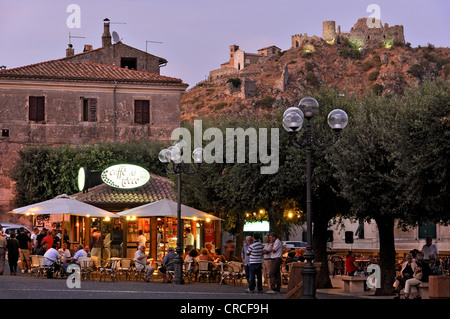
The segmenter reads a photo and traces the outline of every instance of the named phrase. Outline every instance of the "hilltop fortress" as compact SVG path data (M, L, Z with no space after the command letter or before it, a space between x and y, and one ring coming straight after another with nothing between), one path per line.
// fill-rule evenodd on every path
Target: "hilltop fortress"
M339 24L336 30L336 21L323 21L322 41L323 40L330 44L339 44L346 40L360 49L372 47L378 47L382 45L389 47L395 43L400 44L405 44L403 26L401 25L389 26L386 22L383 27L381 20L369 18L360 18L351 29L350 32L341 32L341 28ZM309 38L306 33L305 35L298 34L291 36L291 48L303 47L304 42Z
M335 44L339 44L347 41L360 50L368 48L372 48L381 46L390 47L396 44L405 44L403 25L389 26L386 22L383 27L381 20L370 18L359 18L349 32L341 32L340 24L336 29L336 21L323 21L322 37L314 36L310 37L306 34L297 34L291 36L291 49L296 48L300 48L307 52L315 51L314 43L317 41L323 41L331 45ZM272 56L280 54L282 50L274 45L258 50L258 53L248 53L240 49L238 45L234 44L230 46L229 57L229 61L221 64L221 68L210 71L209 80L234 76L238 76L242 73L245 74L248 66L254 64L259 63Z

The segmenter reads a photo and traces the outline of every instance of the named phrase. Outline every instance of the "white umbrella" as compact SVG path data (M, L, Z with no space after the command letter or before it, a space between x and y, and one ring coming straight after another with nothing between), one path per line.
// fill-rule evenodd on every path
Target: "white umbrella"
M118 215L85 203L80 201L65 194L63 194L49 200L14 209L9 213L36 215L46 214L47 215L52 215L67 214L79 216L92 217L108 217L115 218L119 217Z
M119 216L130 216L143 217L160 216L177 217L177 202L168 199L164 199L159 201L154 202L124 211L118 213ZM186 219L193 219L195 218L201 220L221 220L221 219L212 215L182 204L181 207L181 218Z

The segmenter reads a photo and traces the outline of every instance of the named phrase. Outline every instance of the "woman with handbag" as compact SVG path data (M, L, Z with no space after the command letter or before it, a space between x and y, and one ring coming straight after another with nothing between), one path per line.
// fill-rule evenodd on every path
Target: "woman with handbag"
M406 257L406 261L403 263L401 271L399 276L397 276L394 285L395 300L400 298L400 292L405 286L406 281L409 279L413 278L414 272L417 267L417 264L413 261L412 256L411 254L407 254Z

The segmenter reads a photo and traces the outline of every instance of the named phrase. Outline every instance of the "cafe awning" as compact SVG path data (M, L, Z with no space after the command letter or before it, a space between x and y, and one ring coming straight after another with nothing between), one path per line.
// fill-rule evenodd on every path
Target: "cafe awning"
M124 217L128 216L145 217L157 216L160 217L177 217L177 202L167 199L163 199L161 200L127 210L118 213L119 216ZM182 204L181 207L181 218L184 219L212 220L222 220L215 216L196 209Z
M65 194L63 194L49 200L14 209L10 213L20 214L39 215L43 214L50 215L56 215L67 214L79 216L92 217L103 217L118 218L118 215L82 202Z

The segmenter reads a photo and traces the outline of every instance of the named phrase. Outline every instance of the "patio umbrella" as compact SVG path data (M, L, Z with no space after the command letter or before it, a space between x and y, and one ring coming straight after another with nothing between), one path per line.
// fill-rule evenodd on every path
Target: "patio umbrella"
M103 217L118 218L118 215L85 203L80 201L65 194L63 194L49 200L14 209L9 213L24 214L32 214L39 215L43 214L52 215L67 214L88 217Z
M129 216L144 217L148 217L155 216L162 217L164 216L177 218L177 202L168 199L164 199L159 201L154 202L144 205L120 212L118 214L119 216L124 217ZM181 204L181 217L184 219L192 219L196 218L200 220L221 220L221 219L212 215L188 206Z

